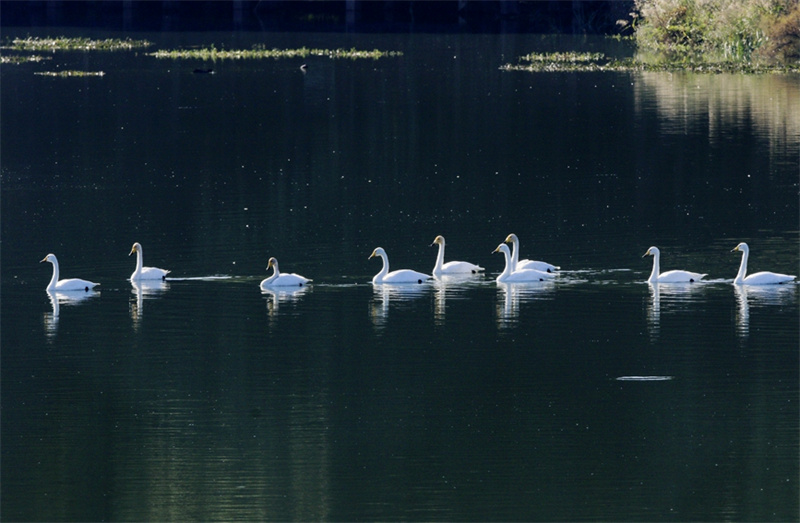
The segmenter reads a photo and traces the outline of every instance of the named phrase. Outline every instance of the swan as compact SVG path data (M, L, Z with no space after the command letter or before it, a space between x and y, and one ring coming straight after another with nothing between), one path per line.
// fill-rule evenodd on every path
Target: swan
M151 280L165 280L167 274L171 271L153 267L143 267L143 251L140 243L134 243L130 252L129 256L135 252L137 255L137 262L135 271L131 274L130 281Z
M53 266L53 273L52 278L45 290L49 292L56 291L83 291L87 292L100 284L89 281L75 278L69 279L59 280L59 264L55 255L51 253L39 262L50 262Z
M443 236L439 235L433 241L432 245L439 244L437 259L433 271L433 277L439 278L444 275L472 273L476 274L481 271L486 270L482 267L465 261L452 261L444 263L445 240Z
M313 281L295 273L289 273L281 274L279 270L277 258L271 257L268 262L267 271L271 266L273 269L273 275L265 279L261 282L260 287L264 289L271 287L288 286L295 286L299 287Z
M556 276L552 273L546 272L534 269L521 269L516 271L512 271L513 261L509 247L505 243L501 243L492 253L503 252L505 259L505 267L503 272L497 277L496 282L501 283L530 282L541 281L548 281Z
M734 285L757 285L780 284L790 282L794 280L797 276L777 273L766 271L755 273L745 277L749 254L749 247L747 243L741 242L730 252L739 251L743 252L739 271L734 281Z
M512 272L522 269L532 269L552 273L561 268L542 261L530 260L529 259L519 260L519 240L516 234L513 233L508 235L504 242L505 243L512 243L511 268Z
M387 254L383 248L377 247L367 259L370 259L376 256L380 256L383 262L382 270L372 278L373 284L390 283L422 283L433 278L429 275L408 269L402 269L389 272L389 263Z
M653 264L653 268L650 276L647 281L649 283L689 283L701 280L707 274L703 274L682 270L671 270L660 274L660 251L656 246L651 246L642 257L650 255L654 256Z

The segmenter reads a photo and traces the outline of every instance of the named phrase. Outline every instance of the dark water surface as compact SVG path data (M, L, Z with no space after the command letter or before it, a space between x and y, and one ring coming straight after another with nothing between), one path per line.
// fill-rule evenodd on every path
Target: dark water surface
M741 258L730 250L742 240L751 246L750 269L798 274L798 159L800 155L800 83L797 75L740 76L655 73L510 73L498 67L532 51L577 50L630 53L624 44L596 39L509 35L168 34L142 34L161 48L195 45L384 49L403 51L402 57L355 61L322 59L276 60L205 63L156 59L143 53L56 53L44 63L2 66L2 331L2 517L13 520L797 520L799 348L798 285L739 290L731 284ZM431 271L437 251L428 245L438 233L447 237L447 259L464 259L487 267L486 275L405 288L372 286L380 261L366 259L379 244L388 251L392 267ZM494 283L504 260L491 252L511 231L521 236L523 257L546 260L565 269L554 282L510 286ZM662 270L681 268L708 273L706 284L648 286L651 259L640 258L651 244L662 250ZM81 277L102 283L96 293L47 296L50 265L36 263L51 251L59 257L63 277ZM261 293L268 257L278 257L282 270L311 277L314 284L297 292ZM146 264L172 269L170 281L138 289L127 280L136 263L127 255L134 240L143 243ZM33 72L62 69L104 70L102 78L50 78ZM216 74L193 74L201 66Z

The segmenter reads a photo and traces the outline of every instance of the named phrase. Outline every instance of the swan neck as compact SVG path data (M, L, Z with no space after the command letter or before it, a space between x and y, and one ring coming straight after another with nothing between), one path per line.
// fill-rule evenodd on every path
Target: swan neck
M510 263L511 267L510 266L511 272L516 270L519 258L518 240L514 240L512 243L512 251Z
M444 260L444 244L439 244L438 252L436 262L434 269L434 274L442 271Z
M53 271L51 280L46 289L48 290L55 290L59 277L59 266L57 261L52 261Z
M139 274L142 272L143 266L143 255L141 247L139 247L136 252L137 258L137 262L135 272L135 274Z
M740 265L738 273L734 281L735 285L743 282L747 271L747 268L749 252L747 251L743 251Z
M380 256L382 260L382 268L378 275L382 278L383 277L389 272L389 262L387 256L381 252Z
M647 281L653 283L657 282L660 272L660 253L655 253L653 256L653 266L651 274Z
M513 259L506 250L503 250L505 261L505 266L504 270L500 276L500 278L505 278L509 276L513 271Z

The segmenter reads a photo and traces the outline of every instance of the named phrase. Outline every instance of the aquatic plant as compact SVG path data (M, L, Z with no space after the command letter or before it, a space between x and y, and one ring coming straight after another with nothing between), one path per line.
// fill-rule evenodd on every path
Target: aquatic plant
M49 60L53 58L49 57L46 57L39 55L4 55L0 57L0 63L7 64L18 64L30 62L39 62L45 60Z
M778 72L800 72L800 63L781 64L746 61L731 61L711 62L687 60L678 62L666 60L660 61L644 61L637 58L615 59L610 58L601 53L532 53L519 58L521 63L515 64L504 64L499 68L504 71L551 72L623 71L670 71L681 70L706 73L748 73L752 74Z
M385 57L403 56L401 52L393 51L369 50L345 49L311 49L304 47L296 49L286 49L268 48L262 45L255 46L251 49L241 49L235 50L218 49L213 45L205 48L191 49L160 50L147 54L160 59L197 59L207 61L249 59L260 59L305 58L310 56L325 57L333 59L377 59Z
M106 74L102 71L88 71L68 70L63 71L52 71L36 72L33 74L37 75L53 77L101 77Z
M7 48L18 51L92 51L96 50L103 51L129 50L148 47L153 43L146 40L134 40L129 38L121 39L115 39L93 40L89 38L80 37L76 38L62 37L52 38L40 38L36 37L18 38L13 39Z

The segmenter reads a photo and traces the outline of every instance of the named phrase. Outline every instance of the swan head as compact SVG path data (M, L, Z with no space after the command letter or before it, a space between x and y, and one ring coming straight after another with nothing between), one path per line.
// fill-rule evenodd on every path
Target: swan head
M379 247L375 249L374 250L368 258L369 259L378 256L386 257L386 253L384 249L381 247Z
M431 245L432 247L435 243L436 244L444 246L445 244L445 240L443 236L439 235L433 240L433 241Z
M518 238L516 234L512 233L513 234L509 234L504 241L504 243L513 243L518 242Z
M647 255L655 256L660 254L660 252L658 248L654 246L651 246L645 253L642 257L649 256Z
M502 252L507 255L510 255L510 250L508 246L504 243L501 243L492 253Z
M41 261L40 259L40 263L47 262L53 263L57 263L57 260L55 255L51 253L45 256Z
M743 242L742 242L737 245L737 246L733 248L731 252L740 251L745 253L749 252L749 247L747 243Z
M267 270L268 270L273 267L277 269L278 267L278 262L276 258L275 257L271 257L268 261L268 263Z
M142 250L141 244L137 242L135 243L134 243L131 250L129 254L129 256L135 253L136 252L141 252Z

